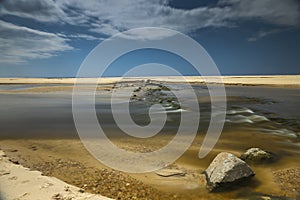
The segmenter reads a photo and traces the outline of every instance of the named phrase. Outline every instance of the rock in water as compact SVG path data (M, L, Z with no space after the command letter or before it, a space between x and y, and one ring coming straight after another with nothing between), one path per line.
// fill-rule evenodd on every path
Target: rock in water
M186 172L182 170L174 169L161 169L155 172L155 173L160 176L164 177L177 176L185 176L186 174Z
M215 190L219 188L230 186L232 186L255 175L255 174L251 169L245 162L234 155L230 153L223 152L219 154L214 158L214 159L207 169L206 168L205 173L207 180L207 188L211 191Z
M259 148L251 148L246 151L246 152L241 155L241 159L246 161L257 163L261 163L270 162L274 160L274 156L270 153L263 150Z

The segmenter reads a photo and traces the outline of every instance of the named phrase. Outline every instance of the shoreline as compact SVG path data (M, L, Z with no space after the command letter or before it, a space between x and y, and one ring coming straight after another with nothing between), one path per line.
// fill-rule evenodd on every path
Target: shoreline
M262 76L221 76L221 79L224 85L255 86L287 87L300 88L300 75L266 75ZM0 85L13 84L73 84L76 82L76 78L0 78ZM104 77L98 80L98 84L113 84L119 82L134 82L140 80L145 80L149 79L155 81L174 83L180 83L184 79L179 79L175 76L154 76L152 77L124 77L126 78L118 77ZM219 77L213 76L208 76L204 77L200 76L184 76L183 78L190 83L205 83L205 80L210 83L221 83ZM77 82L78 81L82 84L90 84L96 81L98 78L78 78Z
M41 197L44 199L56 199L91 200L109 200L111 199L97 194L86 193L83 189L69 184L57 178L48 176L44 176L42 172L38 171L32 171L28 168L26 168L19 164L17 161L10 158L0 149L0 198L4 200L15 199L21 199L25 200L38 199ZM16 185L22 185L22 187L18 187L18 190L15 190Z

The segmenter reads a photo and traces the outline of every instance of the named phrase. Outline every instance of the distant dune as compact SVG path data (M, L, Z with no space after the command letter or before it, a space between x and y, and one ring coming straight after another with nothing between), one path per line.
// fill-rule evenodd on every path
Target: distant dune
M261 85L271 86L288 87L300 87L300 75L279 75L273 76L222 76L220 80L218 77L212 76L208 76L204 77L200 76L187 76L183 77L189 82L194 83L200 83L209 82L213 83L222 81L225 85L248 85L252 86ZM76 78L0 78L0 84L73 84L76 82ZM130 78L128 77L124 78L120 77L106 77L99 79L99 83L108 84L117 82L123 79L123 81L134 81L142 79L148 79L165 82L182 82L182 80L175 76L156 76L152 77L134 77ZM79 78L80 83L92 83L96 80L93 78Z

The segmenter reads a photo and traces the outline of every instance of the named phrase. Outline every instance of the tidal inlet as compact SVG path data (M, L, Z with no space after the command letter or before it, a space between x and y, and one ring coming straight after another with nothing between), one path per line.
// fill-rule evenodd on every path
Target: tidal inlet
M83 121L87 127L83 133L78 134L72 112L72 101L73 85L64 83L56 84L31 83L25 84L1 84L1 148L2 154L1 195L13 195L17 194L11 184L20 183L21 192L34 193L37 186L45 189L38 191L44 195L70 196L78 198L84 195L100 198L104 197L127 199L204 199L261 198L265 196L280 198L295 198L299 187L299 110L298 103L300 99L298 86L284 87L280 84L263 86L257 85L246 86L238 85L225 85L227 106L222 131L215 145L204 158L199 158L199 149L205 145L203 139L207 136L212 114L217 115L222 113L213 113L208 87L200 82L190 84L195 96L201 119L197 123L195 136L191 131L191 127L183 127L191 124L182 120L182 116L194 117L191 99L185 97L180 104L174 93L187 97L189 92L185 84L176 82L176 77L161 78L153 77L153 79L131 78L113 84L111 78L104 78L108 83L98 84L96 89L94 109L98 123L104 134L93 135L91 130L93 126L89 120ZM100 156L111 155L109 161L98 158L90 144L105 145L107 139L115 148L123 150L125 154L116 155L106 152ZM192 139L186 150L170 164L167 160L182 147L184 142L191 137ZM165 122L156 135L148 136L147 126L155 126L156 120ZM140 129L137 136L128 135L125 131L137 125ZM122 121L117 124L114 115L130 117L132 121ZM166 147L171 149L163 155L149 153L158 151ZM117 106L114 112L111 99L114 93L119 94L115 97ZM129 158L126 153L146 155L136 159ZM91 85L79 85L81 91L90 90ZM33 81L27 78L10 80L20 82ZM77 111L85 116L86 108L82 107ZM176 146L168 145L175 140ZM76 188L65 191L65 187ZM88 94L81 94L87 99ZM127 109L130 116L125 115ZM187 121L195 119L189 117ZM150 162L153 155L154 161ZM65 82L71 81L65 78ZM48 191L46 195L43 190Z
M100 1L50 0L15 1L3 0L0 4L0 200L223 200L300 200L300 39L300 2L296 0L221 0L207 1L149 0Z

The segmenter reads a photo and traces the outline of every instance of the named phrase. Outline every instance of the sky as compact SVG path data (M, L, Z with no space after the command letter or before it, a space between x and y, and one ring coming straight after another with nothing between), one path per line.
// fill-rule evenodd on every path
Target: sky
M181 32L189 36L202 45L213 59L222 75L295 74L300 74L300 0L121 0L15 0L0 0L0 77L75 77L81 64L91 50L106 39L120 32L143 27L156 27L167 28ZM185 75L198 75L188 63L177 56L170 53L152 49L146 49L130 53L115 60L106 76L119 76L127 70L136 65L156 62L171 66ZM157 37L156 33L146 32L142 36L148 39ZM152 68L157 74L159 65Z

